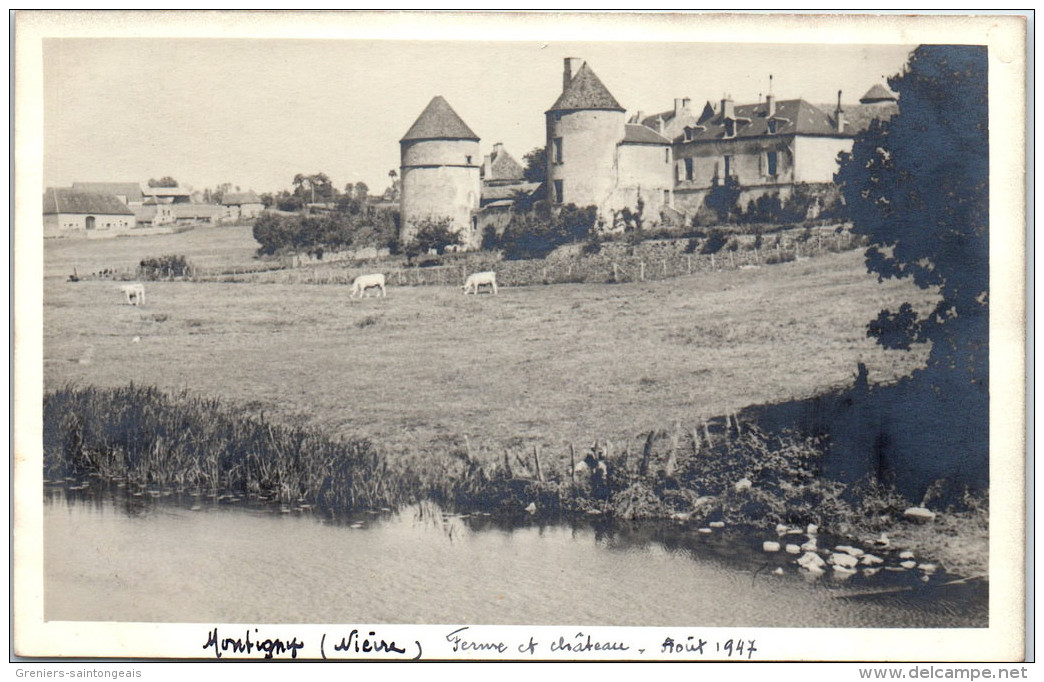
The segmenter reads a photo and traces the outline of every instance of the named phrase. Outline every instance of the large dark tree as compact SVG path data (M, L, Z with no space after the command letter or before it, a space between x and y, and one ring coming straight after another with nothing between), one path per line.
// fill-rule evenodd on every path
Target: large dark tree
M170 176L164 176L158 179L150 178L147 184L151 188L169 188L178 187L178 181Z
M889 121L876 123L856 138L852 153L842 156L838 177L855 232L869 238L866 267L881 278L909 278L921 288L937 288L941 298L926 316L905 304L897 311L884 310L869 326L868 333L888 348L909 349L912 343L932 342L931 367L957 371L984 391L988 375L989 189L987 57L986 47L962 46L921 46L914 51L904 72L887 81L899 95L900 112Z
M915 501L933 481L948 480L950 500L958 499L960 486L987 488L989 476L989 181L987 48L972 46L922 46L913 51L904 71L887 82L899 95L899 113L856 137L851 154L843 154L837 177L855 233L867 237L866 266L880 278L909 278L919 287L938 293L937 303L927 312L906 302L896 310L884 310L868 326L867 334L889 349L907 349L917 343L930 343L927 367L892 386L878 386L861 397L854 393L855 407L845 425L836 424L832 434L834 447L855 457L870 456L869 466L881 476L890 477Z
M538 147L523 155L523 173L524 179L528 182L532 182L543 183L546 179L546 147Z

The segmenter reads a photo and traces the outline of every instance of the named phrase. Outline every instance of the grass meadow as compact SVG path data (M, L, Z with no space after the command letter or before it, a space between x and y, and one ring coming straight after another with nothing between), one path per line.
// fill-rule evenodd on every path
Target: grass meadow
M114 387L132 383L220 399L286 424L319 429L333 437L370 438L386 453L452 450L467 445L475 455L498 459L506 449L541 447L555 458L572 442L578 450L596 439L640 446L643 432L675 426L692 429L702 420L753 405L811 396L853 383L859 360L868 366L870 383L888 383L924 364L925 352L886 352L865 336L865 325L881 309L909 301L926 307L933 297L905 282L879 282L864 271L861 252L853 251L758 268L707 273L644 283L503 287L499 295L464 296L458 287L389 287L387 298L349 299L347 285L148 282L145 307L126 305L114 281L65 282L75 265L81 274L106 268L132 268L143 257L183 253L196 265L249 265L253 248L248 227L213 227L166 236L48 242L45 247L44 336L45 391L68 385Z
M85 276L107 269L133 273L143 258L170 255L184 255L196 267L244 267L256 263L255 254L258 247L252 236L252 227L248 225L201 225L185 231L170 234L136 235L90 239L78 238L52 239L44 242L44 276L66 278L76 270L78 275Z

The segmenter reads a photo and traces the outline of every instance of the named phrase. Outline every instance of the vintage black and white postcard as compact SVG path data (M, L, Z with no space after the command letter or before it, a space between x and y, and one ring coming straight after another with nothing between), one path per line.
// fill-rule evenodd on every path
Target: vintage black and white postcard
M16 12L15 78L13 654L25 657L208 659L751 661L1022 661L1025 635L1026 26L1024 17L478 13Z

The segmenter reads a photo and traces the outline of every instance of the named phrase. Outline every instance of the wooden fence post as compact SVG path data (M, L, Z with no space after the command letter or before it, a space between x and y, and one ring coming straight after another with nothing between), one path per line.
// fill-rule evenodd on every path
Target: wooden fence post
M647 475L656 433L655 431L650 431L647 437L643 449L642 458L639 465L639 475L643 476Z
M539 451L539 447L537 444L534 448L534 459L537 477L540 482L545 482L544 476L541 465Z
M616 262L612 262L613 272L613 279L614 283L619 281L618 274L618 268Z
M575 452L574 447L572 443L569 444L570 460L570 476L572 484L575 485L576 483L576 471Z
M686 258L687 264L687 271L690 276L692 273L692 267L691 256L687 254Z
M645 267L644 260L640 260L639 281L645 282Z

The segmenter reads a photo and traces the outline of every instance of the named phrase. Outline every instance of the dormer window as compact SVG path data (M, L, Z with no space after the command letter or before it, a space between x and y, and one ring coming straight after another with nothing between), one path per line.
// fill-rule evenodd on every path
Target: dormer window
M735 137L736 133L736 123L735 119L728 118L724 120L725 138L731 138Z
M768 122L768 132L771 134L775 134L777 131L777 123L776 119L770 119Z
M685 141L693 141L695 133L695 129L687 126L684 130L684 137Z

